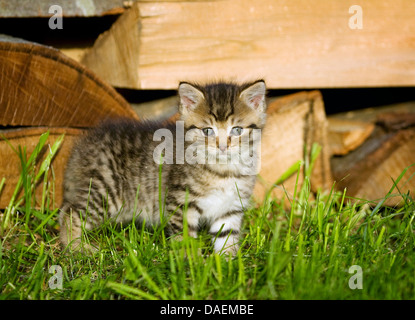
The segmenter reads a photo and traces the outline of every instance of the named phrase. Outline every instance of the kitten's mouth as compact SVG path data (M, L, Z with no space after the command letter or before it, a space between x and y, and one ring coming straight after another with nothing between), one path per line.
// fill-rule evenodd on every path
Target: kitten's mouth
M194 156L199 159L199 163L203 163L225 165L244 165L249 164L253 161L252 156L248 156L239 148L228 148L222 151L218 148L210 147L205 148L200 148L194 151Z
M230 159L232 155L231 152L225 151L220 151L218 152L216 157L219 158L226 158Z

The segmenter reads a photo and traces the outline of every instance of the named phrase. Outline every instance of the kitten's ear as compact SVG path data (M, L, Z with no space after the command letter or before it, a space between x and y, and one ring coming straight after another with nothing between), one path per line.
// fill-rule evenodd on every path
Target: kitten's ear
M242 91L240 95L240 99L242 99L248 106L257 111L261 112L265 112L266 106L265 100L266 92L266 88L265 83L263 80L259 80L249 86Z
M180 83L178 91L180 99L180 110L183 112L189 111L193 111L200 103L204 98L204 96L202 92L192 85L188 83L184 82L183 82L181 83Z

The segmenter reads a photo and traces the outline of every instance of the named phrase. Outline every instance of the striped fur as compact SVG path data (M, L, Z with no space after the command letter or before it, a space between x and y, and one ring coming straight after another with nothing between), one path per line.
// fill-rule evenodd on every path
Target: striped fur
M122 119L107 121L89 132L75 145L66 168L64 184L64 199L59 219L61 228L60 239L64 246L70 244L72 249L80 249L81 223L88 230L98 227L108 219L117 223L135 221L152 225L160 224L159 191L160 184L165 217L170 217L166 228L171 235L183 232L183 211L187 200L187 219L189 234L195 238L201 225L207 225L213 240L215 252L237 252L244 208L248 207L255 181L255 175L244 175L244 164L219 163L219 157L226 159L232 154L239 156L242 135L248 135L254 129L263 128L265 121L265 85L263 81L257 81L252 83L240 85L222 82L203 85L180 83L179 90L181 119L184 123L185 133L189 139L184 142L185 149L191 145L198 147L207 147L208 153L201 155L190 154L190 158L198 161L194 163L163 163L161 175L159 175L159 165L153 160L153 153L161 141L154 141L154 134L157 129L168 128L175 135L176 125L167 126L153 122L137 122L133 120ZM244 128L241 136L228 136L234 126ZM216 132L214 137L206 137L202 132L207 126ZM226 150L222 155L218 149L220 144ZM210 151L217 151L218 156L211 158ZM217 160L212 163L198 160ZM172 150L176 150L176 141L174 145ZM224 139L220 139L220 135L225 135Z

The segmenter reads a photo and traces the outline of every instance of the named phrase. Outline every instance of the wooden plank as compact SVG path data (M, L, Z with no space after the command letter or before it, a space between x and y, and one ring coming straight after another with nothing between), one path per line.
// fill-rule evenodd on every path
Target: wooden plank
M127 101L110 86L99 78L93 73L80 64L62 54L56 49L14 38L2 36L0 40L0 86L1 90L0 101L0 125L7 126L36 126L75 127L90 127L109 117L129 117L138 118Z
M362 29L351 29L348 21L353 18L353 13L348 12L356 1L298 0L287 1L283 0L226 0L196 2L179 1L171 2L137 2L117 20L110 30L100 36L92 49L87 52L82 61L87 66L113 85L119 87L143 89L175 89L179 80L202 81L221 78L243 80L255 78L264 78L269 88L363 87L374 86L415 86L415 43L412 38L415 33L415 2L411 0L366 0L361 4L363 21Z

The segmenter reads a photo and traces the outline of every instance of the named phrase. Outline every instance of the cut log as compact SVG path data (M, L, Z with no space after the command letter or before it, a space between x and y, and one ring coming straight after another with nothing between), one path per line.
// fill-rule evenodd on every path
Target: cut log
M251 80L259 77L266 79L268 88L313 88L336 87L401 86L415 85L415 43L412 38L415 33L415 3L411 0L401 0L398 6L394 0L366 0L357 10L354 2L316 0L312 2L305 0L259 0L211 1L137 2L116 21L112 27L98 38L93 48L86 53L82 62L115 87L143 89L176 89L179 81L202 81L221 78L243 80ZM355 22L361 17L364 22L361 28L355 29Z
M345 155L359 146L368 138L373 131L375 126L373 123L364 122L362 121L350 120L328 117L328 133L329 145L332 155Z
M67 57L54 48L45 46L6 36L0 36L0 86L1 90L0 101L0 126L41 126L64 127L90 127L107 118L114 117L129 117L138 118L127 101L111 87L82 65Z
M311 190L315 193L318 189L327 190L332 186L333 181L330 169L330 154L327 137L327 121L325 114L323 101L319 91L297 93L279 98L269 104L267 112L268 116L266 125L263 132L261 148L261 167L258 180L254 190L254 196L258 202L262 202L267 192L288 168L300 160L309 159L312 143L318 143L322 148L320 154L315 163L311 178ZM287 204L293 198L296 180L296 173L280 185L273 189L272 195L280 199L284 198ZM304 183L304 168L302 168L298 182L298 189Z
M49 198L55 200L52 204L53 208L59 207L62 201L62 185L65 166L75 139L83 132L81 129L65 128L52 128L40 127L38 128L24 128L8 130L1 130L0 132L10 143L16 149L20 146L25 146L28 155L32 154L39 140L40 135L48 130L50 134L39 159L39 164L44 159L50 146L63 134L65 134L65 138L52 162L53 176L50 172L48 176L48 181L50 185L54 184L54 187L50 189L51 193ZM21 169L20 166L20 160L18 156L4 139L0 138L0 181L3 177L6 178L4 187L0 195L0 208L4 208L9 204L20 176ZM36 186L35 192L38 208L42 195L43 181Z
M383 113L378 115L377 118L376 124L383 127L384 128L388 131L395 131L415 126L415 113L401 113L392 112L388 113Z
M410 110L414 104L409 103L394 107L396 112L391 112L394 108L390 107L378 109L370 115L370 110L354 111L352 119L358 119L360 114L363 120L376 125L369 138L360 146L345 156L331 158L331 165L334 178L337 182L337 189L342 190L347 187L347 196L359 199L364 199L377 203L385 197L403 171L408 168L404 176L399 182L393 192L396 196L388 198L384 204L392 206L401 205L404 200L399 194L413 193L415 189L415 181L412 176L415 172L415 155L413 151L415 147L415 113L402 113L402 110Z
M50 128L50 134L48 143L52 144L62 133L66 134L64 142L61 147L53 162L55 181L54 195L55 207L60 206L62 194L62 182L64 169L73 142L82 131L74 128L84 128L93 126L106 118L127 117L138 119L138 117L127 101L110 86L101 80L92 72L53 48L2 35L0 42L0 86L1 90L0 101L0 125L5 127L20 126L29 126L25 128L0 131L10 142L15 148L19 145L27 147L27 154L31 154L41 134ZM6 142L0 138L0 179L6 177L6 183L0 197L0 208L4 208L9 202L20 175L20 162L18 157ZM41 185L36 188L37 199L40 199Z

